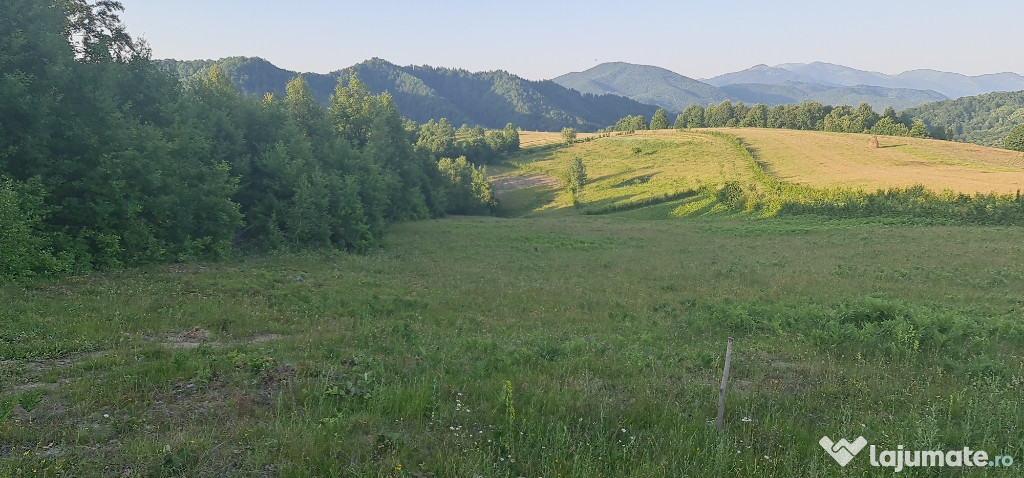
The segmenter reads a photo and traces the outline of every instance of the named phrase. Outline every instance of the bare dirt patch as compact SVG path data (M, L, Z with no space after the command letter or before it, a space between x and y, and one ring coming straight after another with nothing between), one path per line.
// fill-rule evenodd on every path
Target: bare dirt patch
M225 346L231 343L243 343L253 345L269 342L281 339L283 336L279 334L262 334L249 337L242 337L237 340L229 342L215 341L209 340L212 334L206 330L198 327L194 327L186 332L168 334L162 344L168 348L179 349L192 349L203 345L214 348Z
M198 327L192 327L189 331L182 333L175 333L167 335L165 345L171 348L177 348L188 349L195 348L207 341L211 334L209 331Z

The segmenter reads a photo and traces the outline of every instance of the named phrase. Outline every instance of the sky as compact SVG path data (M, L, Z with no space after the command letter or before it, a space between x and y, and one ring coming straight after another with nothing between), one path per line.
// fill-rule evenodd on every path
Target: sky
M122 18L132 35L147 39L155 59L216 59L232 56L259 56L286 70L327 74L377 56L396 64L460 68L472 71L505 70L528 79L540 80L614 61L660 66L692 78L708 78L762 64L829 62L863 70L894 74L913 69L931 69L973 75L1003 72L1024 73L1024 3L1018 0L932 1L728 1L595 1L572 2L521 0L507 2L435 0L431 1L223 0L121 0L125 8Z

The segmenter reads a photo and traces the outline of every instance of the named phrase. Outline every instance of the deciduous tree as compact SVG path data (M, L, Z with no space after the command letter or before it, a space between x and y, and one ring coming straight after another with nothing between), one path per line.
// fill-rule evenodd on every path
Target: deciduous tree
M1004 142L1004 148L1016 151L1024 151L1024 124L1018 124L1017 126L1013 127Z
M705 126L705 109L700 105L694 104L687 107L682 114L684 121L681 126L677 118L676 124L676 128L699 128Z
M417 147L427 151L439 158L444 157L452 157L455 151L456 141L456 134L454 128L446 118L442 118L438 121L430 120L429 122L421 126L418 140L416 144Z
M565 172L567 186L572 194L573 204L576 205L587 179L586 169L585 165L580 157L577 156L572 158Z
M727 126L730 120L734 118L733 106L729 100L726 100L717 105L710 104L706 109L704 114L705 120L705 125L708 127L722 127Z
M442 158L438 163L438 169L445 180L445 188L447 192L447 211L452 214L475 215L489 215L497 205L492 185L486 178L486 171L483 166L477 167L468 162L466 157L459 157L454 160L450 158Z
M767 127L767 122L768 108L763 104L755 104L749 111L740 123L740 126L745 127L752 127L763 128Z
M907 136L909 132L907 127L901 123L897 123L888 117L883 117L875 123L869 131L871 134L893 136Z
M665 110L661 108L658 108L652 117L650 125L650 130L655 130L668 129L669 127L668 119Z
M573 128L569 128L567 127L562 129L561 134L563 140L566 144L570 144L574 143L577 137L577 131Z

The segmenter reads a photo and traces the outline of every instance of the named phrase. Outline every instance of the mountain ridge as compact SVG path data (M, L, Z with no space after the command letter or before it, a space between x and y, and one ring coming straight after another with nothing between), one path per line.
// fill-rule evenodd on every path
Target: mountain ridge
M704 104L723 101L728 98L715 87L660 67L648 65L637 65L624 62L611 62L598 65L583 72L573 72L562 75L551 80L561 85L584 93L599 94L614 94L657 105L671 111L680 112L692 104Z
M857 86L861 85L936 91L952 99L1001 91L1013 91L1024 90L1024 76L1011 72L1001 72L970 76L958 73L929 69L918 69L910 70L894 75L857 69L841 65L824 62L786 63L773 66L759 65L741 71L728 73L700 80L717 87L740 83L755 83L776 84L786 81L814 82L827 85L842 86Z
M638 114L650 117L658 107L617 95L594 95L568 89L549 80L537 81L527 80L503 70L475 72L459 69L424 66L398 66L377 57L327 74L296 72L280 68L259 57L231 57L217 60L155 60L161 68L187 80L204 75L215 64L220 66L242 92L261 96L268 93L283 96L287 82L301 74L318 100L326 104L339 80L347 81L356 76L376 95L386 91L393 97L400 112L406 117L420 123L444 117L454 124L480 125L490 128L502 128L509 122L526 129L557 131L564 127L572 127L582 131L593 131L612 125L621 117Z
M582 72L572 72L556 77L552 81L584 93L597 94L614 94L657 105L671 111L681 111L693 104L719 103L726 100L765 104L769 106L815 101L825 104L847 104L853 106L866 103L879 110L891 106L897 109L903 109L949 98L939 92L902 87L894 88L857 83L847 85L831 81L821 81L821 75L800 74L781 68L758 65L751 71L727 77L733 80L753 80L770 77L773 82L751 81L715 86L656 66L638 65L622 62L611 62L598 65Z

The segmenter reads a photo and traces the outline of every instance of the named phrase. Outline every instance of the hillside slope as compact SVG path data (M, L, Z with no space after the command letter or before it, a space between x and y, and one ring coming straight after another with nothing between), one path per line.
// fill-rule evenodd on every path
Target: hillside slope
M1000 147L1011 129L1018 124L1024 123L1024 90L1013 92L1000 92L961 98L922 105L905 111L910 117L923 119L929 126L943 125L953 133L953 139L989 146Z
M840 65L822 62L811 63L789 63L772 66L758 65L742 71L729 73L703 80L709 84L720 87L728 85L748 83L781 84L794 81L808 83L816 83L829 86L857 86L864 85L881 87L935 91L949 98L957 98L1001 91L1014 91L1024 89L1024 76L1009 72L971 76L955 73L924 69L907 71L896 75L860 70Z
M303 74L318 99L326 103L340 79L347 80L355 75L376 94L386 91L392 94L400 111L404 116L421 123L444 117L456 125L464 123L499 129L509 122L526 129L556 131L564 127L573 127L582 131L592 131L611 125L624 116L641 114L650 117L658 108L619 96L585 94L568 89L550 81L530 81L503 71L473 73L465 70L416 66L401 67L380 59L372 59L329 74ZM213 64L218 64L244 93L258 95L269 93L283 96L285 84L300 73L281 69L260 58L235 57L214 61L189 61L159 60L161 67L186 79L205 74Z
M584 93L597 94L616 94L646 103L655 104L671 111L680 112L692 104L706 105L710 102L719 102L727 99L727 95L712 86L662 68L644 65L637 65L621 62L602 64L582 72L568 73L551 80L561 85Z
M658 67L617 62L602 64L582 72L575 72L560 76L552 80L562 85L585 93L621 95L642 102L660 106L670 111L680 112L692 104L706 105L726 100L739 101L750 104L761 103L771 106L816 101L825 105L842 105L857 106L865 102L879 111L891 106L899 110L930 102L945 100L946 96L934 91L909 88L892 88L862 84L844 85L810 79L781 68L761 67L754 71L728 77L729 81L750 80L740 83L722 84L718 87Z
M515 160L516 169L495 171L500 198L511 205L506 215L597 213L629 209L631 217L662 218L724 211L714 192L730 181L746 191L768 191L787 186L807 187L817 191L840 189L873 193L880 189L907 188L919 185L934 192L949 191L970 195L992 193L1011 194L1024 189L1024 155L1018 152L961 143L918 138L878 136L881 148L869 148L870 135L754 128L641 131L633 134L593 138L568 146L528 150ZM589 178L577 208L558 179L573 157L583 158ZM545 139L555 145L558 138L524 132L523 138ZM703 185L711 192L697 193ZM519 185L521 192L505 185ZM798 191L790 199L806 194Z
M802 82L802 77L798 74L782 68L760 64L750 68L736 72L732 72L701 80L706 83L718 87L722 87L730 85L745 84L755 84L774 85L783 84L791 82Z
M727 85L719 88L731 98L750 104L761 103L771 106L782 104L794 104L806 101L815 101L824 105L836 106L841 105L857 106L865 102L876 110L881 111L888 107L900 110L931 102L946 100L945 96L937 92L902 88L888 88L872 86L828 86L818 83L789 81L777 84L751 83Z

